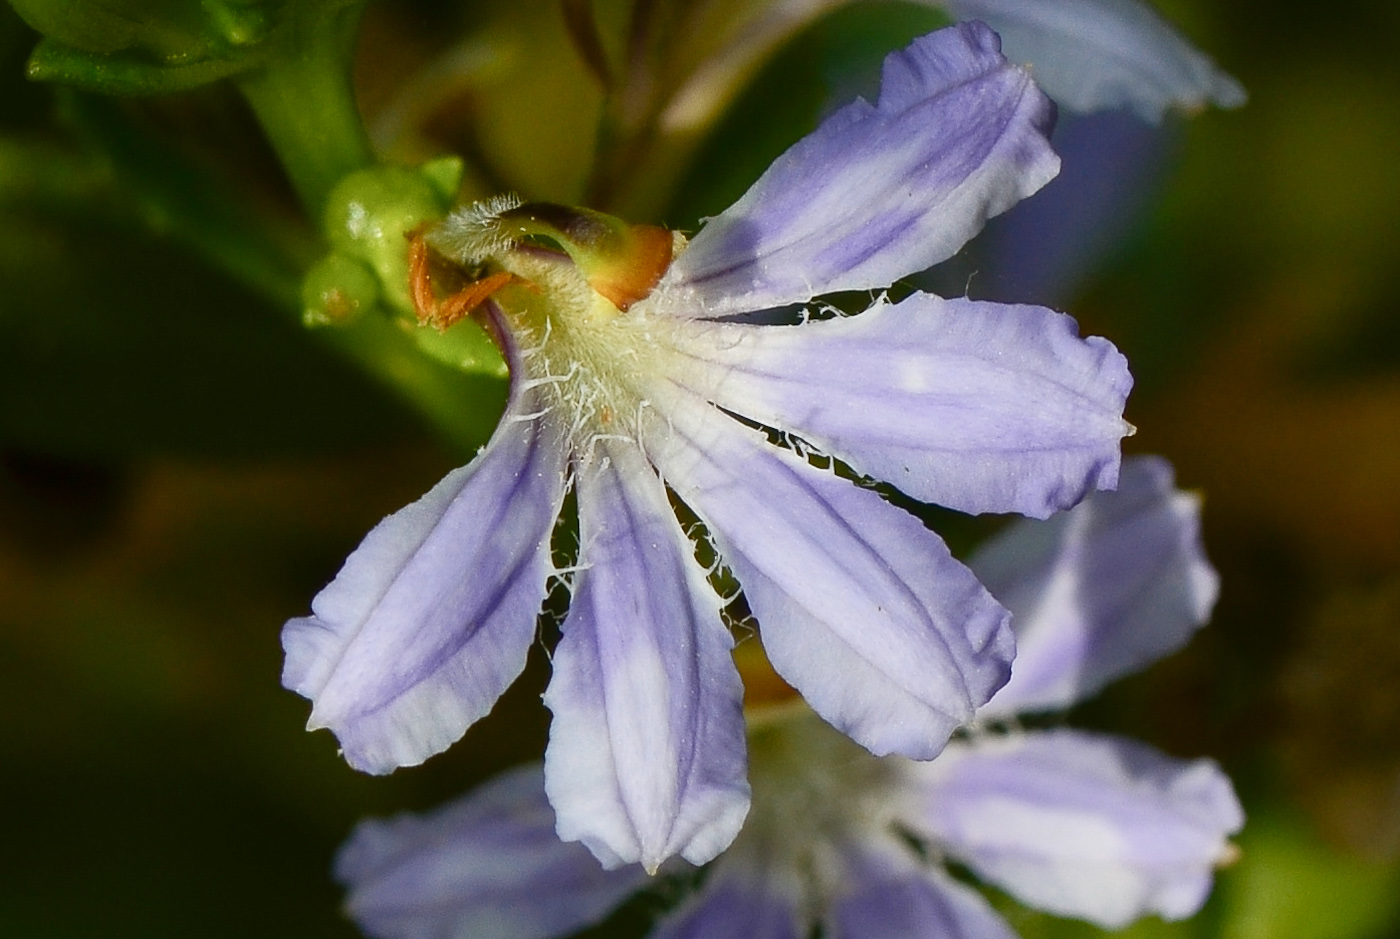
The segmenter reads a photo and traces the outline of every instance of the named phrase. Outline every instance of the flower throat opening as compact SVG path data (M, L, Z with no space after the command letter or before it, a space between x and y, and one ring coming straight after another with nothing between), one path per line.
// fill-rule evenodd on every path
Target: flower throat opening
M470 314L495 293L514 283L536 291L549 288L550 272L570 266L588 287L620 314L651 293L684 242L682 237L656 225L634 225L597 211L544 202L521 204L515 197L499 197L458 209L437 225L410 235L410 291L420 323L443 330ZM447 295L439 300L436 285L447 285Z

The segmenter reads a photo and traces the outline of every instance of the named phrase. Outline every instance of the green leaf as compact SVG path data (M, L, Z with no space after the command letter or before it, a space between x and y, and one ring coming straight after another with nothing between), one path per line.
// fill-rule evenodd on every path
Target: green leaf
M258 63L262 44L275 24L282 0L137 0L10 0L15 9L36 30L45 36L30 59L29 76L37 80L54 81L111 94L149 94L185 90L241 71Z
M173 93L191 89L223 78L248 68L253 63L245 59L213 58L196 61L188 65L174 65L153 61L138 53L97 54L83 51L50 39L43 39L29 59L27 74L33 80L59 83L94 92L123 96Z
M103 55L132 49L155 60L176 63L195 60L257 43L265 36L283 0L79 0L10 0L12 6L35 30L77 50Z

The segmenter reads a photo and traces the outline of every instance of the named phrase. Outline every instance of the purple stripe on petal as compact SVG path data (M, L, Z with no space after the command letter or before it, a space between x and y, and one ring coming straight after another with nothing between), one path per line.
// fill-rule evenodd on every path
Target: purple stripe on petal
M455 742L472 723L484 715L523 668L550 571L550 537L564 494L564 451L558 434L544 419L521 419L534 403L527 394L511 406L488 446L467 466L449 474L423 498L382 521L352 553L333 582L313 599L313 616L290 620L283 629L284 685L314 702L308 729L327 727L335 733L350 765L375 774L418 763Z
M877 847L873 844L849 849L842 855L842 876L836 887L838 895L825 915L824 939L1017 939L1016 935L980 894L939 872L922 868L904 846Z
M1108 929L1119 928L1149 912L1174 920L1194 914L1207 897L1215 866L1229 855L1228 836L1239 830L1244 818L1228 779L1211 760L1180 761L1130 740L1065 730L953 744L933 763L910 765L907 772L917 797L910 801L904 822L991 882L1032 906L1057 914L1086 918Z
M601 440L577 472L581 543L580 565L571 605L554 658L554 676L544 700L554 713L546 761L548 790L559 815L559 836L582 841L607 865L639 861L651 871L675 853L696 864L707 862L732 842L749 808L741 683L729 654L733 642L721 619L719 599L708 583L670 506L663 485L634 443Z
M1059 168L1046 140L1053 109L1024 71L1008 65L1000 54L996 35L975 22L929 34L887 58L877 105L858 100L832 115L819 128L780 157L738 202L705 225L671 267L654 294L655 308L689 316L720 316L799 303L831 291L882 287L953 255L991 217L1043 186Z
M1128 106L1148 121L1158 121L1169 108L1196 110L1211 104L1232 109L1247 100L1243 87L1177 33L1146 2L1132 0L932 0L960 17L982 19L1000 33L1009 60L1031 64L1037 81L1059 105L1080 112Z
M637 865L607 872L580 844L561 842L554 833L554 815L545 797L541 767L533 763L503 774L465 797L429 813L362 822L337 856L336 876L349 890L345 909L365 933L378 939L545 939L567 935L601 919L649 880Z
M1141 457L1125 461L1118 491L1093 494L1075 509L1044 522L1020 521L981 548L968 564L985 584L1012 612L1018 647L1011 680L979 713L979 717L1005 717L1022 711L1065 707L1091 695L1116 678L1139 669L1184 645L1211 614L1220 579L1205 557L1200 535L1200 499L1174 488L1172 466L1160 458Z
M778 674L799 690L817 713L878 755L894 752L928 760L942 748L950 733L1005 681L1013 648L1006 613L920 521L883 501L877 494L815 467L792 452L768 445L755 433L699 400L676 394L664 403L665 423L651 440L649 451L668 482L705 522L724 559L736 575L760 627L763 644Z
M697 323L689 325L678 345L685 354L721 368L673 368L673 380L691 382L694 391L739 414L801 436L866 475L889 482L913 497L968 512L1016 512L1041 517L1072 505L1094 488L1111 488L1117 479L1120 439L1129 429L1120 416L1132 382L1123 356L1103 338L1080 338L1072 318L1043 309L916 294L897 304L879 303L862 314L789 326Z

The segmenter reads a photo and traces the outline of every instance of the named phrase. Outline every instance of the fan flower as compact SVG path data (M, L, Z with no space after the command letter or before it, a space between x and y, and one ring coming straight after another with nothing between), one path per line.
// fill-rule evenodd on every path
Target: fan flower
M886 60L878 103L853 102L778 159L745 196L691 239L584 210L498 199L453 214L414 247L417 269L445 268L470 284L441 302L426 277L414 282L420 308L444 322L476 306L498 340L512 373L509 403L495 435L472 462L372 530L305 616L286 624L284 684L314 701L309 726L331 728L351 766L377 774L421 761L455 742L521 672L552 575L551 536L570 485L576 493L580 546L546 700L553 713L544 782L564 840L580 840L608 865L639 861L652 870L673 854L704 863L732 841L749 807L742 695L721 603L672 504L682 502L740 585L774 667L822 717L874 753L930 759L1006 680L1013 648L1007 612L918 520L832 468L889 482L910 496L961 510L1046 516L1116 482L1129 376L1122 356L1101 338L1079 339L1073 320L1052 310L915 294L895 304L882 298L862 314L766 326L743 315L805 303L824 292L874 289L949 257L993 215L1045 184L1058 166L1045 138L1052 108L1023 71L1006 63L987 27L967 23L920 39Z
M1146 121L1159 122L1169 110L1196 112L1208 106L1236 109L1248 99L1243 86L1175 30L1151 5L1140 0L918 0L947 9L954 17L986 21L1003 39L1010 60L1032 63L1037 82L1063 108L1080 113L1127 107Z
M1174 760L1136 741L1066 729L1001 733L976 728L929 762L872 757L799 706L782 704L751 713L754 810L737 840L708 870L700 887L656 923L650 939L793 939L814 934L859 938L1014 939L1014 933L978 893L938 868L940 861L954 860L1032 907L1117 929L1150 912L1175 920L1197 912L1210 889L1214 868L1234 856L1228 839L1243 822L1230 782L1210 760ZM1015 672L1001 705L978 713L980 725L1018 709L1069 705L1113 679L1181 646L1208 616L1218 590L1216 576L1200 549L1198 499L1173 489L1170 466L1151 457L1126 462L1119 492L1098 494L1050 522L1020 522L977 555L971 564L1000 585L1033 669ZM382 939L471 936L476 939L551 939L595 923L649 882L638 866L604 870L580 847L553 839L538 764L516 768L466 798L429 814L362 823L338 856L337 875L350 888L347 911L369 935Z

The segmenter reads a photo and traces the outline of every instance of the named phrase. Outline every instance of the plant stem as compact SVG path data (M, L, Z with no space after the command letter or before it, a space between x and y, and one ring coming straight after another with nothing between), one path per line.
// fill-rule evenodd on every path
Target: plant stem
M319 223L330 191L344 175L372 164L373 154L354 97L350 74L358 24L365 0L344 0L340 3L289 3L286 21L281 24L265 64L239 77L237 82L281 160L298 195L315 222Z
M314 226L322 227L331 191L347 174L373 166L375 161L353 93L351 67L360 16L366 0L307 0L289 3L286 16L263 65L235 79L280 159ZM321 339L411 404L453 445L469 453L487 438L504 403L505 384L498 379L460 373L425 357L407 334L381 310L373 310L346 326L318 331ZM300 311L295 297L278 303Z

